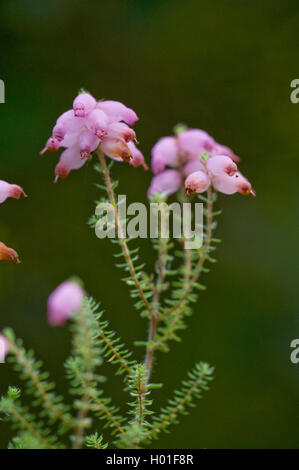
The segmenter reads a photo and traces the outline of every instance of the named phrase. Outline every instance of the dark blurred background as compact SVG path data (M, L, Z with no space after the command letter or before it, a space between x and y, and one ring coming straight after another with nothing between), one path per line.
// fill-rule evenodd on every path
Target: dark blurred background
M79 88L83 87L99 98L119 100L136 110L141 119L136 126L141 149L149 162L151 148L160 136L169 135L177 121L205 129L219 141L232 147L241 158L241 169L252 182L257 194L255 199L239 195L219 197L218 207L223 209L217 233L222 240L217 253L218 262L204 279L209 289L201 294L181 343L174 343L169 354L159 354L152 379L165 383L163 390L154 392L153 397L161 407L195 361L204 360L216 366L216 377L211 390L170 435L163 435L155 446L173 448L289 448L298 446L298 404L299 366L290 362L290 341L299 337L296 255L298 208L297 191L299 106L290 102L290 82L299 76L298 1L192 1L102 1L56 0L49 2L1 1L0 12L1 77L6 87L6 103L0 105L1 145L0 178L23 186L29 197L19 201L9 200L0 207L0 239L19 252L23 264L16 266L2 261L0 268L0 327L12 326L28 347L34 348L50 370L62 393L66 387L61 364L69 353L70 341L67 329L51 329L47 324L45 314L47 296L58 284L74 273L82 278L89 293L101 301L112 327L117 329L127 344L146 337L147 324L134 311L125 285L119 280L122 274L114 265L112 257L115 247L108 241L100 241L86 224L99 194L97 187L98 176L90 165L71 173L67 179L53 186L53 171L59 154L38 155L58 115L69 108ZM152 175L123 164L114 166L114 171L121 179L119 193L128 194L129 201L146 201L146 190ZM103 366L109 378L104 389L120 406L127 397L120 392L119 377L114 377L114 366ZM20 384L7 363L1 366L0 392L4 392L9 384ZM142 253L149 267L154 263L151 245L148 239L142 245ZM10 434L6 425L0 423L0 447L6 447ZM143 350L137 349L136 356L142 360Z

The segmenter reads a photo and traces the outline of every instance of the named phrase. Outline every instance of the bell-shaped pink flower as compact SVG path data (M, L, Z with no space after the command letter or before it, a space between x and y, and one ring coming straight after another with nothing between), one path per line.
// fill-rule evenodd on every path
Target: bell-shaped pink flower
M59 141L55 138L54 137L50 137L47 141L44 148L40 151L40 155L42 155L48 150L51 152L55 152L61 145L60 141Z
M132 159L132 155L129 146L124 142L120 140L114 139L109 137L105 137L100 144L101 149L104 153L106 155L111 158L116 160L120 159L124 161L125 162L130 162Z
M3 203L6 199L10 197L15 199L19 199L22 194L24 197L28 197L27 196L24 191L21 187L15 184L11 184L5 181L1 180L0 181L0 203Z
M126 124L121 122L113 122L108 126L107 131L107 137L115 138L116 139L123 140L128 143L129 142L133 140L137 141L136 140L136 135L135 131Z
M84 165L87 160L86 158L82 158L80 152L78 145L73 146L68 148L61 153L60 159L55 169L55 178L54 182L58 182L57 181L59 177L63 179L67 177L71 170L79 169Z
M94 97L88 93L81 93L74 99L73 104L73 108L75 117L85 118L89 112L90 112L95 108L97 103Z
M200 158L196 158L198 159L193 159L186 163L183 168L184 172L184 173L187 177L188 175L197 171L200 170L205 172L206 170L204 165L201 161Z
M130 125L132 125L139 119L135 112L131 109L127 107L122 103L117 101L110 100L98 101L97 107L102 110L106 113L108 117L110 122L115 121L123 121Z
M240 161L240 158L236 155L234 153L230 148L224 145L222 145L216 142L212 150L211 151L212 156L215 155L225 155L229 157L236 162Z
M191 129L182 132L179 134L178 139L180 151L185 158L198 158L202 152L211 152L215 143L214 139L206 132L200 129Z
M84 292L82 288L76 283L72 281L65 281L56 288L51 294L48 299L48 308L47 312L48 322L51 326L59 326L63 325L66 321L80 309L82 305L84 296Z
M192 173L186 178L185 183L185 188L187 195L192 195L197 193L201 193L205 192L208 188L210 184L210 180L207 174L200 170L193 173Z
M234 175L238 170L237 166L232 160L230 157L223 155L214 155L216 156L212 156L207 160L206 164L206 168L211 175L214 176L220 176L224 174L226 174L230 176Z
M0 363L2 363L5 361L5 357L6 357L9 351L9 343L7 339L4 335L0 334Z
M90 112L85 120L87 128L95 134L100 139L107 134L106 130L108 125L108 118L105 112L99 109L94 109L94 110Z
M177 138L170 136L166 137L161 137L152 149L152 170L155 175L165 170L165 166L173 166L178 158L178 153Z
M84 130L86 131L81 132L78 138L78 142L80 151L81 158L89 158L91 153L96 150L97 147L99 146L100 140L94 133L89 130Z
M144 170L147 171L148 169L147 163L146 165L144 157L142 153L136 146L134 143L135 142L130 141L127 145L131 153L132 157L130 164L134 167L143 166Z
M75 118L73 110L69 110L65 112L57 119L56 124L53 129L53 136L59 139L65 135L67 133L73 133L78 132L83 128L84 124L84 119L82 118Z
M251 194L255 197L255 194L249 181L239 172L238 172L231 176L224 174L221 176L216 176L213 180L213 184L216 190L229 195L238 192L244 195L248 195Z
M4 260L14 263L12 262L16 262L18 264L20 263L19 256L17 252L13 249L8 247L2 242L0 242L0 260Z
M176 192L180 188L181 182L181 175L179 171L172 169L170 169L158 174L153 177L148 191L148 197L155 193L159 193L163 194L167 196L172 194Z

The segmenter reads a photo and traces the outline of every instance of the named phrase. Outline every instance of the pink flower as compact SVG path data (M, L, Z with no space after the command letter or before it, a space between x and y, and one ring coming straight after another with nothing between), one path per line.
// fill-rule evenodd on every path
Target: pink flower
M144 170L146 171L148 170L148 166L146 165L144 157L140 150L138 149L134 143L134 142L130 141L127 145L130 151L132 156L132 161L131 159L130 164L134 167L143 166Z
M189 159L199 157L201 153L206 152L211 152L215 143L214 139L206 132L200 129L192 129L181 132L178 137L178 140L180 151L183 155Z
M172 169L170 169L156 175L152 179L151 184L148 191L148 197L155 193L159 193L163 194L167 196L172 194L176 192L179 188L181 184L181 175L179 171Z
M201 162L200 158L196 158L198 159L193 159L186 163L183 168L184 172L185 175L187 176L192 173L199 170L204 171L206 171L205 168L204 164Z
M187 195L193 195L193 194L205 192L208 188L210 184L210 180L207 174L200 170L193 173L192 173L186 178L185 183L185 188Z
M131 109L127 107L122 103L117 101L107 100L97 102L97 107L106 113L109 118L110 122L117 121L115 122L123 121L130 125L132 125L139 119L135 112Z
M2 242L0 242L0 260L5 260L11 262L15 262L18 264L20 263L19 256L17 252L13 249L8 247Z
M88 93L80 93L75 99L73 103L73 108L75 117L85 118L89 112L93 110L96 106L97 103L94 97Z
M251 194L255 197L255 194L249 181L239 172L238 172L231 176L224 174L221 176L216 176L213 180L213 184L215 189L225 194L233 194L238 192L244 195L248 195Z
M48 309L47 313L48 319L48 323L52 326L58 326L62 325L73 315L81 308L83 301L84 296L84 292L82 288L76 283L71 281L65 281L56 288L48 298Z
M234 153L229 147L222 145L216 142L211 152L212 155L225 155L229 157L236 162L240 162L240 158L236 155Z
M217 156L212 156L207 160L206 165L206 169L214 176L221 176L224 174L231 176L237 172L237 166L232 160L232 159L227 156L223 155L215 155Z
M28 197L27 196L24 191L21 187L15 184L11 184L5 181L1 180L0 181L0 203L3 203L6 199L10 197L15 199L19 199L22 194L24 197Z
M71 170L79 169L84 165L87 160L86 158L82 158L80 152L78 145L73 146L68 148L61 154L60 159L55 169L55 178L54 182L58 182L57 181L59 177L63 179L67 177Z
M127 124L120 122L113 122L108 126L107 131L107 136L127 142L127 143L133 140L137 141L136 140L136 134L134 130L130 128Z
M102 110L98 109L95 109L88 114L85 122L88 129L92 131L98 138L102 138L103 137L107 134L106 130L108 125L108 118L106 114Z
M89 130L86 130L79 134L78 141L81 158L89 158L91 153L96 150L99 145L100 141L100 139L94 135L94 133Z
M123 141L108 137L105 137L102 141L100 145L101 149L104 153L106 155L113 159L120 161L122 160L125 162L130 162L132 159L132 155L129 146L124 142Z
M161 137L152 149L152 170L154 174L158 174L164 170L166 166L172 166L178 158L178 153L177 139L174 137Z
M9 343L7 339L4 335L0 334L0 363L2 363L5 361L5 357L6 357L9 351Z

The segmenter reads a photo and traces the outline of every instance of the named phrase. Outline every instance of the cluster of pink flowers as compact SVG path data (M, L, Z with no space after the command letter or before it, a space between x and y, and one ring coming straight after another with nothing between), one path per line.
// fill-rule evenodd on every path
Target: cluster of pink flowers
M65 148L55 169L56 182L58 177L66 178L70 171L81 168L89 158L92 152L99 148L109 157L117 161L122 161L129 162L133 167L142 166L147 170L143 155L135 145L134 140L137 144L136 133L130 126L134 125L138 118L135 112L120 102L108 100L97 101L91 94L85 92L78 95L73 102L73 109L64 112L58 119L52 131L52 136L47 140L45 148L39 153L43 154L47 150L53 152L61 147Z
M230 148L218 143L205 131L198 129L188 129L179 133L177 137L171 136L161 138L154 146L152 150L152 170L155 175L152 180L148 193L149 198L153 193L162 193L167 196L176 193L184 182L185 190L188 195L205 192L211 184L216 190L226 194L232 194L238 192L245 195L251 194L255 195L250 183L238 170L236 163L239 159Z
M23 189L19 186L15 184L11 184L5 181L0 180L0 203L3 203L7 198L11 198L18 199L22 196L27 197ZM18 253L14 249L10 248L0 241L0 260L6 260L10 262L15 262L20 263Z

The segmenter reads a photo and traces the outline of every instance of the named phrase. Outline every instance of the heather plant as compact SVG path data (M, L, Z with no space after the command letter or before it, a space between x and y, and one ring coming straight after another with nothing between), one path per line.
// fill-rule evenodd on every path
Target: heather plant
M169 353L171 342L180 340L199 293L205 289L201 278L215 261L214 252L219 239L215 238L216 219L220 212L215 207L217 193L232 194L238 192L245 195L254 194L250 183L239 171L237 165L239 158L227 147L218 143L202 129L188 129L182 125L175 126L174 136L163 137L153 146L151 165L153 177L147 194L150 202L163 203L170 197L181 205L188 201L200 201L204 206L203 241L197 249L186 249L184 234L179 239L165 238L162 232L162 217L160 213L157 236L151 240L157 258L154 273L148 273L140 260L140 255L136 240L127 236L123 229L125 223L120 212L116 192L118 184L111 176L113 162L123 162L135 168L140 166L148 170L144 157L139 149L135 132L131 126L139 119L134 111L117 101L97 101L88 93L83 91L74 99L73 108L59 117L42 153L64 149L55 170L55 181L66 178L72 170L78 169L93 158L95 169L103 180L98 186L101 193L98 202L112 207L117 235L112 241L116 247L117 267L124 271L123 279L131 295L134 309L148 323L148 336L135 342L134 347L144 348L144 360L136 359L141 355L129 349L109 325L109 313L104 312L96 301L88 296L80 280L72 277L60 284L48 298L48 323L54 327L69 325L72 335L72 351L64 363L71 401L57 394L54 384L31 349L27 350L11 329L5 329L0 337L1 351L19 375L22 386L9 387L6 395L1 398L0 407L2 418L11 423L16 435L8 444L9 448L86 448L104 449L108 446L127 449L145 447L178 422L208 389L214 373L214 368L204 362L198 362L186 375L178 389L173 392L167 403L160 404L156 389L163 386L153 381L159 353ZM103 361L110 363L128 397L129 413L116 407L105 393L104 377L100 374ZM19 198L23 191L20 187L0 181L0 198L2 203L8 196ZM0 243L0 259L18 260L17 253ZM88 220L92 229L102 222L106 214L97 212ZM22 394L30 395L30 407L23 404ZM161 407L159 412L153 412L153 400ZM128 323L135 321L128 314Z

